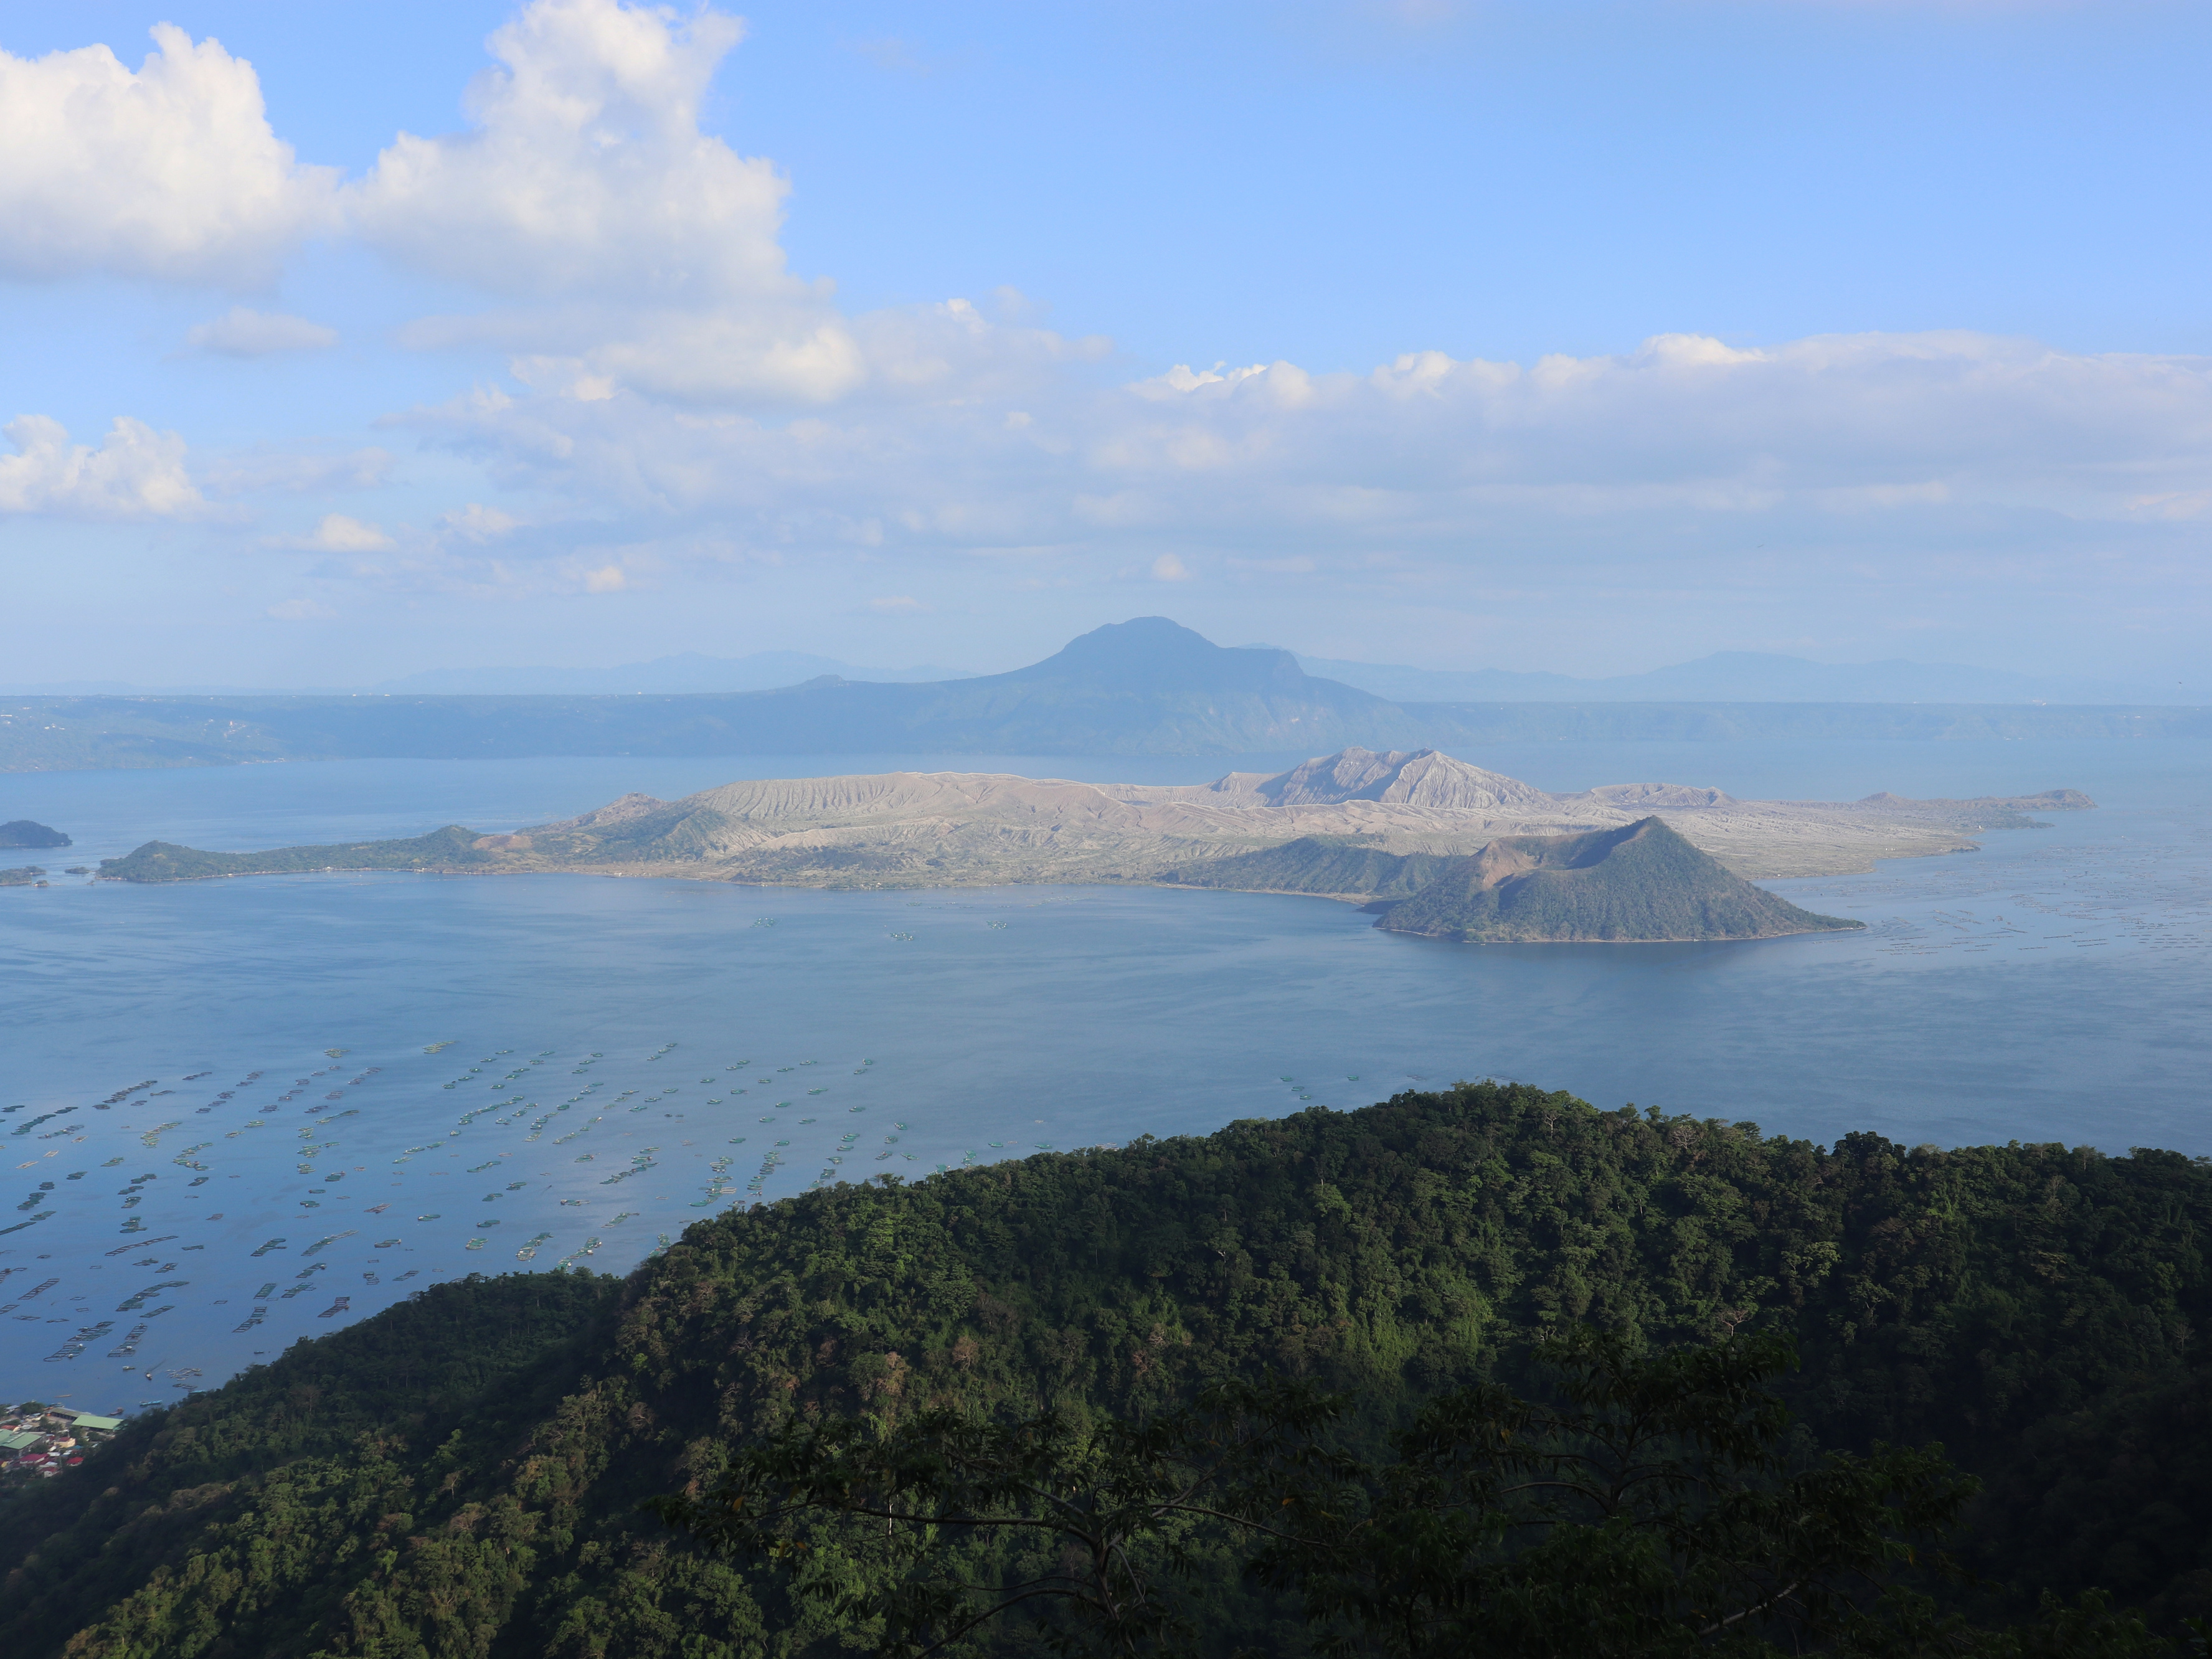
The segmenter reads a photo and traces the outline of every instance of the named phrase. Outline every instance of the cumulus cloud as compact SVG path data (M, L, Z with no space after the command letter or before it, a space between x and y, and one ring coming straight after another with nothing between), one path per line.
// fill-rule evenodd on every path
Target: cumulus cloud
M699 128L700 105L717 70L744 34L741 21L702 6L688 15L622 0L531 0L486 42L495 63L468 88L464 131L433 137L401 132L365 176L341 187L334 169L301 166L269 127L252 65L165 24L155 32L159 51L135 74L100 46L28 62L0 55L0 273L55 276L92 271L237 285L267 281L299 238L323 231L364 240L409 268L498 298L492 310L418 319L398 336L413 349L465 346L503 350L525 385L582 402L624 392L706 405L829 404L860 394L896 399L1009 395L1106 350L1103 339L1070 340L1036 324L1021 296L1002 292L985 309L960 298L851 316L836 306L830 285L793 276L780 240L788 182L769 160L744 155ZM241 307L191 331L190 349L246 357L331 345L336 334L309 320Z
M526 303L490 315L427 319L405 336L413 345L489 343L517 352L520 374L587 398L621 380L665 394L831 399L863 379L859 347L825 292L790 275L779 238L788 183L769 161L744 156L698 129L698 106L718 66L744 33L739 20L702 9L681 21L670 9L602 0L534 0L487 43L497 63L470 88L468 131L432 138L402 133L349 196L356 233L408 265Z
M1092 540L1165 526L1340 546L1372 536L1448 540L1504 514L1589 519L1657 508L1740 515L1780 510L1828 514L1945 506L2000 506L2112 520L2192 501L2212 480L2212 360L2069 354L2019 340L1947 334L1812 338L1754 351L1692 337L1661 337L1633 353L1516 364L1414 353L1364 374L1314 375L1286 362L1227 373L1183 370L1103 392L1068 381L1012 418L987 399L946 398L920 412L867 404L783 423L731 416L703 420L646 399L482 396L415 418L494 453L506 477L652 513L754 513L819 536L837 522L914 542Z
M482 544L504 537L518 527L518 520L509 514L473 501L441 516L439 522L440 530L465 541Z
M26 415L0 428L18 453L0 457L0 513L99 520L198 517L210 507L185 468L185 441L175 433L158 433L143 422L118 416L100 447L71 444L66 428L49 416Z
M502 489L559 503L502 565L502 581L543 589L575 584L562 553L584 538L659 557L671 581L744 580L732 559L769 561L830 601L855 581L1060 586L1203 574L1207 588L1268 602L1286 586L1437 653L1498 653L1528 666L1532 640L1571 647L1577 672L1652 660L1656 633L1687 651L1801 636L1814 617L1838 650L1875 650L1911 617L1947 630L1937 650L1971 653L1994 630L2052 649L2074 638L2181 637L2212 621L2212 574L2201 556L2200 502L2212 496L2212 360L2066 353L2016 340L1945 334L1805 339L1752 351L1704 338L1659 338L1631 353L1515 364L1417 353L1362 374L1314 374L1289 363L1182 374L1104 389L1070 375L1012 410L994 398L845 402L793 420L697 410L628 392L589 402L553 392L475 395L411 417L428 439L478 459Z
M191 329L186 337L187 349L235 357L250 358L289 352L324 349L335 344L339 337L336 331L295 316L263 312L237 306L223 316Z
M240 286L266 282L297 240L332 227L337 170L301 165L269 126L256 71L211 39L195 44L184 31L165 22L151 31L158 50L132 72L101 45L24 60L0 52L0 273L39 280L93 272Z
M419 268L495 291L528 295L587 295L659 301L799 295L777 239L787 185L768 161L744 158L697 129L698 107L719 63L743 36L740 21L703 9L680 23L666 8L619 5L614 0L536 0L488 41L497 64L469 88L470 131L430 139L404 133L384 152L353 199L359 232Z
M303 537L280 538L276 544L315 551L356 554L384 551L395 546L394 539L377 525L335 512L324 516L312 532Z
M533 0L487 43L497 63L471 88L466 131L430 138L403 134L347 196L356 233L410 266L504 297L493 311L421 319L401 331L401 343L419 349L485 345L510 353L514 374L532 388L581 401L605 401L621 391L700 404L830 404L861 393L889 398L992 395L1048 377L1061 364L1102 356L1103 340L1071 341L1026 320L1019 295L994 295L991 313L963 299L849 316L836 306L830 286L794 277L780 240L788 183L769 160L744 156L698 128L699 104L718 66L743 36L739 21L703 9L689 16L613 0Z
M477 502L396 534L339 514L289 545L346 556L376 580L607 592L661 586L677 565L1018 557L1028 580L1098 578L1304 586L1517 605L1546 583L1687 596L1724 579L1759 582L1767 543L1907 585L1947 561L1987 585L2027 569L2051 583L2121 570L2117 548L2199 534L2212 503L2212 362L2180 356L2086 355L1972 333L1819 337L1752 349L1691 333L1657 335L1632 352L1510 363L1415 351L1364 373L1317 373L1287 360L1188 367L1115 387L1083 371L1109 344L1054 333L1017 294L848 314L828 287L793 275L780 241L788 185L775 167L700 130L700 103L743 27L722 14L603 0L529 0L496 34L459 133L399 137L354 185L300 166L269 131L250 66L169 29L135 76L100 49L0 67L0 207L24 232L0 248L0 270L40 275L92 269L227 282L271 269L288 241L340 220L398 264L486 295L477 313L420 319L400 332L406 347L495 349L512 380L397 418L484 468L489 485L531 502L526 524ZM126 421L94 452L47 423L20 422L0 470L0 509L138 515L201 507L179 442ZM391 458L374 449L354 458L254 457L198 468L212 489L340 488L381 480ZM248 355L329 343L314 323L241 307L192 331L195 349ZM90 115L52 113L73 86ZM896 574L857 592L915 586ZM1803 569L1773 590L1807 592Z
M1972 501L2110 517L2154 479L2182 487L2212 465L2212 360L2066 354L2030 342L1965 334L1815 337L1754 351L1697 337L1659 336L1631 355L1545 358L1530 366L1413 353L1364 375L1313 376L1284 362L1225 376L1176 372L1129 389L1140 410L1101 429L1091 450L1103 469L1161 511L1187 511L1185 481L1207 477L1278 490L1288 514L1317 511L1332 525L1419 520L1452 502L1449 518L1505 507L1581 515L1662 507L1747 514L1784 506L1848 511Z

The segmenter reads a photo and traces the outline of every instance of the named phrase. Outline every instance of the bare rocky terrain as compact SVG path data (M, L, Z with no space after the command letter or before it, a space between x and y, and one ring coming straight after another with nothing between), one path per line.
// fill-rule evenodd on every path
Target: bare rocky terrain
M2023 798L1916 801L1885 794L1850 803L1740 801L1714 789L1641 782L1556 796L1431 750L1376 752L1353 747L1279 775L1231 773L1209 784L1173 787L1093 784L999 774L908 773L732 783L670 803L634 794L571 820L475 840L470 866L686 877L830 887L856 887L1156 881L1165 871L1313 835L1355 838L1386 853L1470 854L1500 836L1565 835L1623 826L1655 813L1735 874L1753 880L1870 870L1875 860L1967 851L1979 832L2031 825L2030 812L2092 807L2088 797L2064 789Z

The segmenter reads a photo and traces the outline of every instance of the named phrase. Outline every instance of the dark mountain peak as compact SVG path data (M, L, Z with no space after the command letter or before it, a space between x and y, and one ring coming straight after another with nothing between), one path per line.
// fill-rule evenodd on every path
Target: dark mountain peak
M1221 647L1166 617L1150 617L1103 626L1076 638L1057 653L1033 665L994 678L1001 680L1049 678L1078 683L1101 690L1294 692L1312 684L1291 653L1272 649Z

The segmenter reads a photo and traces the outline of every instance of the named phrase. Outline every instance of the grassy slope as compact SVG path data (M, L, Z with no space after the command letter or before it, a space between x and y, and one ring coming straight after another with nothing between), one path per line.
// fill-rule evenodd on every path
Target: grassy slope
M1339 1115L1321 1110L1113 1153L1051 1154L900 1188L842 1188L700 1223L624 1285L618 1311L575 1347L528 1364L471 1407L380 1419L344 1449L279 1447L236 1465L197 1449L203 1440L247 1445L279 1399L261 1372L181 1409L44 1491L36 1526L9 1519L18 1550L43 1528L62 1534L0 1593L0 1629L28 1659L76 1627L72 1656L265 1654L721 1656L803 1648L769 1588L674 1549L635 1509L641 1497L713 1475L721 1438L748 1434L789 1410L894 1411L939 1401L1146 1407L1221 1371L1310 1373L1358 1389L1377 1424L1451 1381L1503 1368L1528 1334L1569 1319L1678 1338L1765 1319L1799 1328L1808 1362L1796 1391L1824 1438L1946 1439L1970 1466L2013 1468L2021 1442L2108 1401L2190 1379L2190 1334L2212 1315L2212 1277L2199 1251L2212 1218L2212 1168L2167 1154L2114 1159L2051 1146L1908 1152L1870 1135L1824 1150L1732 1125L1596 1110L1565 1096L1484 1085ZM332 1378L350 1368L336 1345L371 1340L377 1321L286 1358L330 1352ZM1218 1605L1218 1636L1260 1615L1230 1589Z
M1179 867L1164 872L1161 879L1177 884L1238 890L1396 896L1412 894L1455 861L1437 854L1395 855L1345 837L1308 836L1272 848Z
M1478 942L1745 939L1810 931L1858 928L1864 924L1808 912L1734 874L1656 817L1627 826L1578 836L1506 838L1495 845L1559 861L1561 867L1536 868L1486 887L1480 858L1460 859L1386 915L1378 925L1389 930Z

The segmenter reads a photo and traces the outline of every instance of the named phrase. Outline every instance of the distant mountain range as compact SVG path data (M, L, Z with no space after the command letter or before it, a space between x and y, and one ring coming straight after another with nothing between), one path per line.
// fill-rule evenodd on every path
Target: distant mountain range
M1899 659L1856 664L1826 664L1774 653L1726 652L1644 672L1596 678L1501 670L1443 670L1325 658L1285 652L1306 673L1395 702L1856 702L2196 706L2212 699L2212 688L2010 672ZM273 691L221 684L155 688L109 680L0 686L0 696L347 696L367 692L416 696L526 696L702 695L791 689L826 677L858 683L914 684L987 678L1002 681L1032 671L985 677L969 670L929 665L897 668L865 666L805 652L772 650L728 659L693 652L607 667L477 666L424 671L359 688L320 687ZM1279 647L1256 644L1237 649L1277 653Z
M1422 721L1376 696L1304 674L1287 651L1223 648L1164 618L1144 618L1095 629L1042 661L1010 673L916 684L851 681L827 676L775 690L745 692L501 696L374 693L332 696L75 697L0 703L0 770L204 764L280 759L618 755L1000 753L1040 755L1319 753L1355 744L1382 748L1414 746Z
M805 653L778 650L726 659L691 652L607 668L489 667L428 671L381 682L372 689L379 692L438 695L580 695L688 694L767 690L789 687L825 677L862 682L902 684L952 681L973 677L972 671L933 665L893 668L866 667Z
M934 665L894 668L867 667L803 652L773 650L727 659L692 652L610 667L476 666L427 671L386 680L368 687L246 688L217 684L154 688L118 681L84 681L0 687L0 696L352 696L365 691L383 694L500 696L533 695L604 695L734 693L785 688L824 677L893 684L947 681L971 677L972 671Z
M1497 670L1447 671L1298 655L1304 671L1401 702L1717 702L2031 703L2191 705L2206 702L2212 687L2133 684L1896 659L1860 664L1824 664L1778 653L1726 652L1644 672L1596 678Z
M154 767L307 759L748 755L1320 755L1350 747L1404 750L1535 740L2116 738L2212 734L2212 709L1949 702L1638 701L1619 697L1588 702L1397 700L1304 670L1292 653L1265 647L1222 647L1165 618L1147 617L1094 629L1041 662L1001 674L915 683L861 682L826 675L778 689L738 692L222 694L0 697L0 771Z

